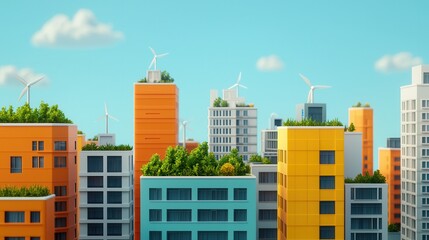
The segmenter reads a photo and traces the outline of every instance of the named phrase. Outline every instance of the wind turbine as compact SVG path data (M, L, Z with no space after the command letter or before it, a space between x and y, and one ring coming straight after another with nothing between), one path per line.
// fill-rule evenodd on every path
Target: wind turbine
M159 54L159 55L157 54L153 48L149 47L154 56L153 57L153 58L149 66L149 70L152 66L153 64L154 66L154 70L156 70L157 58L158 58L168 55L168 53Z
M22 98L26 91L27 95L27 104L30 105L30 87L40 81L45 77L43 76L42 76L33 81L29 82L28 82L24 79L18 75L16 75L16 78L25 86L20 95L18 99L19 101Z
M313 103L314 99L314 90L317 89L324 89L329 88L332 86L318 85L313 86L308 78L301 74L299 74L300 76L304 81L310 88L308 95L307 102L308 103Z
M185 121L181 121L181 122L180 124L182 125L179 127L183 129L183 148L187 149L186 148L186 133L188 126L189 121L183 120ZM188 129L192 130L191 128Z
M273 123L273 119L278 116L277 114L273 112L274 113L271 113L269 121L269 125L268 125L270 129L274 130L275 128Z
M105 125L106 130L106 134L108 134L108 124L109 118L110 118L116 121L120 121L118 119L112 116L108 113L108 111L106 103L105 104L105 116L103 116L100 118L105 117L105 121L106 127Z
M236 83L227 89L229 89L236 88L237 94L237 98L239 95L239 87L241 87L247 89L247 87L241 84L240 85L241 77L241 72L240 72L237 79Z

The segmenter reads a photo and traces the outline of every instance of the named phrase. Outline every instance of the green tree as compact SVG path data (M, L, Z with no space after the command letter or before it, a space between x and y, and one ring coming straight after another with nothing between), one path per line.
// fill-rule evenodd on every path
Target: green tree
M219 174L225 176L234 176L235 174L235 169L233 165L230 163L228 162L226 163L221 166Z
M350 132L354 132L355 131L355 127L353 123L352 122L348 128L349 133Z
M161 72L161 81L159 82L164 83L170 83L174 82L174 78L172 78L168 72L164 70L164 71Z
M400 230L400 224L398 223L394 223L396 224L389 224L388 227L388 232L399 232Z
M345 181L347 183L385 183L386 181L385 177L381 174L379 170L375 170L372 176L367 172L366 171L365 175L359 174L353 179L354 178L346 178Z
M213 103L213 107L220 107L221 105L222 99L219 97L215 99Z
M227 101L226 100L222 100L220 106L223 107L228 107L229 105Z
M258 162L264 164L269 164L273 163L268 159L269 158L263 157L257 154L254 154L250 156L249 161L250 162Z

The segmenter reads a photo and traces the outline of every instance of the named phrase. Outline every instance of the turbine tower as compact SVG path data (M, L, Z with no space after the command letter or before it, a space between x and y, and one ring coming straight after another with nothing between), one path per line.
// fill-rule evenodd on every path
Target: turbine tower
M20 95L18 99L18 101L22 98L25 93L27 93L27 104L30 105L30 90L31 86L42 80L45 77L43 76L42 76L33 81L29 82L28 82L24 79L18 75L16 75L16 78L25 86Z
M307 99L307 103L313 103L314 101L314 90L317 89L324 89L329 88L332 86L318 85L313 86L308 78L301 74L299 74L300 76L303 80L310 88Z
M116 121L120 121L118 119L112 116L108 113L108 111L106 103L105 104L105 116L102 117L105 117L105 121L106 127L105 125L106 130L106 134L108 134L108 129L109 123L108 125L109 119L110 118Z
M150 70L152 66L154 66L154 70L156 70L157 64L157 58L160 58L164 56L168 55L168 53L158 54L157 54L153 48L149 47L154 56L153 57L153 58L150 64L148 69Z
M275 128L273 121L274 118L278 116L277 114L273 112L274 113L271 113L269 121L269 129L274 130Z
M241 72L240 72L237 79L236 83L227 89L229 89L236 88L237 96L238 98L239 96L239 88L241 87L247 89L247 87L241 84L240 85L241 77Z
M183 148L186 149L186 130L188 122L189 121L183 121L181 122L181 126L183 129Z

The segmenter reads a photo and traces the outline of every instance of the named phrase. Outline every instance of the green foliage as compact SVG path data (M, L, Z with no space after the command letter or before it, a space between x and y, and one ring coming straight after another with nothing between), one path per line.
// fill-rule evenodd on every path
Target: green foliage
M300 121L297 121L293 119L287 119L283 124L283 126L345 126L337 119L329 120L325 122L322 122L316 121L310 118L307 118Z
M222 99L222 98L219 97L215 99L213 103L213 107L228 107L229 105L227 101Z
M370 104L368 103L366 103L362 106L365 107L370 107Z
M355 131L355 127L353 123L351 123L347 130L350 132L354 132Z
M164 71L161 72L161 80L156 83L172 83L174 82L174 78L172 78L168 72L164 70ZM146 77L145 77L137 82L141 83L146 83L148 82Z
M229 105L227 101L226 100L222 100L220 106L223 107L228 107Z
M241 156L239 156L237 149L233 149L230 154L224 156L218 161L215 160L214 154L208 151L208 146L207 142L203 142L195 149L189 153L181 146L174 147L169 147L166 152L165 158L162 161L158 154L153 155L148 163L142 166L141 170L144 176L218 176L224 174L231 174L234 176L241 176L250 173L250 167L244 163ZM226 166L223 170L221 170L225 163L231 164L232 168ZM233 167L232 173L230 172Z
M363 106L361 102L356 102L358 103L352 106L353 107L357 107L355 108L364 107L368 107L366 108L370 107L370 104L369 103L365 103Z
M32 185L34 186L26 187L20 187L20 188L13 186L9 186L1 188L0 189L0 197L42 197L50 195L49 189L47 187L36 185Z
M260 156L261 155L255 154L250 156L249 162L258 162L264 164L270 164L272 163L268 158Z
M88 141L98 141L98 136L94 136L93 138L89 138Z
M82 148L83 151L128 151L133 149L134 148L128 145L104 145L98 146L94 143L90 143L92 144L87 144L84 146Z
M385 177L381 174L379 170L376 170L372 176L367 172L366 171L365 175L359 174L353 179L351 178L347 178L345 179L345 183L385 183L386 181Z
M236 103L236 107L253 107L253 104L238 103L237 105Z
M388 232L399 232L400 230L400 224L398 223L394 223L396 224L389 224L388 227Z
M54 105L50 106L42 101L39 108L31 108L27 103L20 107L18 107L15 112L13 108L14 107L10 106L8 108L4 107L0 110L0 123L72 123L72 121L65 117L64 113L59 109L58 110L58 105Z
M78 129L77 134L84 134L83 131L79 130Z
M219 174L223 176L234 176L235 171L235 167L230 163L226 162L228 163L223 164L220 169Z

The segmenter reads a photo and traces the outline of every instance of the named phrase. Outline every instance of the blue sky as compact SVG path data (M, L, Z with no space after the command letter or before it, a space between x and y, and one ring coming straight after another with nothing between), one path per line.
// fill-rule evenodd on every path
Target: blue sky
M189 122L188 136L202 142L207 140L207 115L210 89L222 90L234 84L239 72L242 72L242 84L248 87L239 93L258 108L258 130L267 128L269 115L273 112L284 118L295 117L295 105L306 101L308 88L297 74L302 73L315 84L333 86L315 93L315 102L328 103L328 119L337 118L346 123L349 107L357 102L369 102L374 109L374 151L376 160L378 147L384 147L386 138L399 136L400 117L399 107L400 87L411 82L410 65L426 62L429 57L427 41L429 34L426 30L428 24L427 11L429 3L422 1L358 1L188 1L80 1L3 1L0 11L0 106L21 106L25 101L25 96L21 101L17 100L22 88L19 82L10 77L15 73L26 75L29 80L43 73L47 78L32 88L31 106L37 106L42 100L50 104L57 104L89 138L104 131L104 121L97 121L104 113L104 101L108 106L110 114L118 118L119 122L110 121L110 132L117 133L117 143L133 144L133 84L144 76L152 58L149 45L159 53L169 52L168 56L158 60L158 68L170 72L179 88L180 118ZM71 22L78 12L79 18Z

